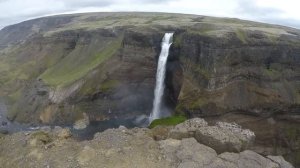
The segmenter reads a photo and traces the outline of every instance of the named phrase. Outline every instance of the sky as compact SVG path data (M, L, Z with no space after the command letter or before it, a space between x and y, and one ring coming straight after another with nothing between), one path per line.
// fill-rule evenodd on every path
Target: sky
M293 27L300 29L300 0L0 0L0 29L8 25L14 24L22 21L40 17L61 14L95 12L106 12L129 11L160 12L195 14L222 17L229 17L270 23L283 25Z

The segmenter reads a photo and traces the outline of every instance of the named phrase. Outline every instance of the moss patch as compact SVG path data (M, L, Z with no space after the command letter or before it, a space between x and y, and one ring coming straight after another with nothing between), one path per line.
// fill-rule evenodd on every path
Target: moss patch
M157 119L151 122L150 126L149 127L149 128L153 128L159 125L163 125L167 126L176 125L183 122L187 119L185 116L174 116L165 118L159 119Z

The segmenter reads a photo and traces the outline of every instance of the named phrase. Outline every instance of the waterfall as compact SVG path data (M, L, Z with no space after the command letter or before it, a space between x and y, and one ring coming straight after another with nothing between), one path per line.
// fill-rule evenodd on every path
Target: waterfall
M162 113L161 109L162 103L162 99L164 92L165 85L164 80L165 82L166 66L167 60L169 53L169 49L172 43L172 41L173 33L165 33L161 45L161 52L159 57L156 75L156 84L154 93L154 97L152 113L150 114L149 123L154 120L159 118L162 117Z

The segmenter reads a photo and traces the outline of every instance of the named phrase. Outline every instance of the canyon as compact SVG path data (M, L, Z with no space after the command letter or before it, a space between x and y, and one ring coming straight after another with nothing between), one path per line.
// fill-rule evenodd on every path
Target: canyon
M11 121L36 125L71 125L87 116L91 122L118 119L130 119L134 120L144 115L149 116L152 110L157 63L161 47L161 40L166 32L174 32L173 42L171 46L166 68L165 90L162 101L165 109L177 115L184 115L190 118L201 117L212 123L219 121L235 122L255 132L256 136L256 152L265 155L283 155L288 160L299 165L300 153L300 30L288 27L229 18L222 18L194 15L163 13L90 13L84 14L61 15L35 19L6 27L0 31L0 95L4 100L8 110L7 117Z

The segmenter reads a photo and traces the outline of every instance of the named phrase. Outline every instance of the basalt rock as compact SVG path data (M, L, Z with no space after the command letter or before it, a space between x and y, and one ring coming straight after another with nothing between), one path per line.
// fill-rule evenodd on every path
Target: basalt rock
M214 149L219 153L226 152L239 152L243 150L248 149L254 144L255 134L251 131L247 129L243 129L238 125L234 123L219 122L214 126L208 126L207 122L203 119L199 118L194 118L177 125L169 131L169 138L178 139L189 138L193 137L199 142Z
M199 118L193 118L177 125L172 129L171 129L169 133L169 137L175 139L180 139L194 137L197 130L202 127L206 127L208 126L207 122L203 119Z
M111 168L124 167L159 168L159 167L170 168L190 168L194 167L215 168L223 167L234 168L250 168L254 167L261 168L294 168L280 156L271 156L265 157L249 150L238 153L231 153L227 152L219 154L212 148L198 142L193 138L186 138L181 140L169 139L155 141L149 133L151 130L144 128L140 128L128 129L124 127L115 129L111 129L95 134L94 139L83 141L77 141L71 137L67 138L59 136L63 130L68 130L63 128L56 128L52 130L45 131L21 132L5 136L0 139L0 161L2 167L39 167L42 165L46 167L113 167Z
M152 107L156 68L160 49L161 40L165 32L174 32L174 41L170 49L170 54L167 65L166 86L163 101L164 109L193 117L208 117L237 123L256 132L258 145L274 148L274 152L268 152L263 154L275 154L275 148L283 148L288 151L280 154L288 155L294 152L299 153L298 147L299 139L296 135L299 131L300 91L300 68L300 30L287 27L227 18L218 18L205 16L158 13L91 13L48 17L31 20L3 28L0 32L0 96L5 96L8 107L8 119L26 123L61 124L72 124L76 121L83 118L83 113L87 114L91 122L113 119L126 119L150 114ZM265 121L272 118L276 124L269 124ZM267 132L259 127L267 126L271 131ZM292 157L300 155L294 153ZM293 158L296 162L300 158Z

